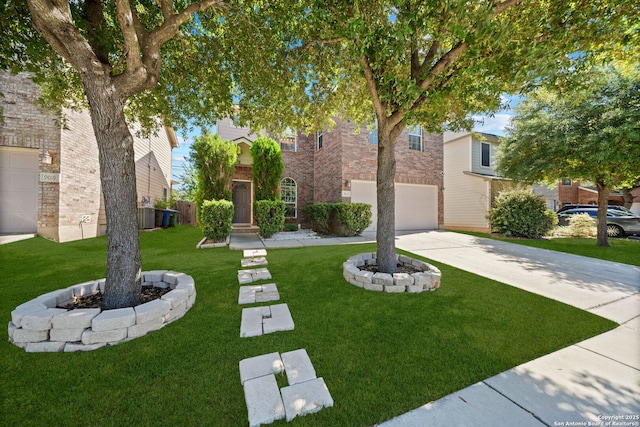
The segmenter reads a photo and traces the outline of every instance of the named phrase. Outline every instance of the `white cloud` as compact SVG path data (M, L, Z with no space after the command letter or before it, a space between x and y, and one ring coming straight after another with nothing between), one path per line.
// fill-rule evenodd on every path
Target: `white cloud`
M500 113L492 116L473 116L473 119L477 121L473 129L475 131L499 135L505 135L506 131L505 129L509 124L512 114Z

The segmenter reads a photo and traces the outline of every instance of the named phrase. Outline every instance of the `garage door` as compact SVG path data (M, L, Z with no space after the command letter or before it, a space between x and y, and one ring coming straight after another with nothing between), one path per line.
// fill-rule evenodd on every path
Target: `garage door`
M438 192L436 186L405 184L395 183L396 196L395 207L395 214L396 230L402 231L408 230L438 229ZM372 225L366 231L375 231L377 223L377 214L376 183L371 181L352 181L351 186L351 198L352 202L364 202L372 205Z
M11 233L35 233L37 229L38 172L38 150L6 147L0 147L0 233L6 234Z

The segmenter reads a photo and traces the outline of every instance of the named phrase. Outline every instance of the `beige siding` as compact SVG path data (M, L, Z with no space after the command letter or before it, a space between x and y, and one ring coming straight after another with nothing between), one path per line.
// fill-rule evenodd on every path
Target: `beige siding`
M144 196L149 197L152 203L157 199L167 201L166 198L170 197L171 181L171 168L172 164L171 153L171 145L165 129L160 129L156 135L152 135L145 137L137 137L134 130L134 147L136 163L137 191L139 206Z
M218 121L216 127L216 132L222 139L227 140L234 140L238 138L246 138L252 141L256 139L259 136L252 134L248 128L235 127L232 122L232 120L228 118L225 118Z
M471 156L471 134L448 142L444 144L444 228L487 229L488 225L485 217L488 211L490 199L489 185L484 179L464 173L470 170Z

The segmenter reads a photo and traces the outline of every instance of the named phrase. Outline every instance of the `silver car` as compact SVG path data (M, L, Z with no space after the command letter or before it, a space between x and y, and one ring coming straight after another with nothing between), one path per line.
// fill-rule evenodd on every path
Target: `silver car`
M613 209L609 208L607 211L607 233L609 237L621 237L632 234L640 234L640 218L634 215L618 209ZM579 208L575 209L571 209L558 213L559 225L563 226L569 224L568 218L572 215L584 213L595 219L597 218L597 208Z

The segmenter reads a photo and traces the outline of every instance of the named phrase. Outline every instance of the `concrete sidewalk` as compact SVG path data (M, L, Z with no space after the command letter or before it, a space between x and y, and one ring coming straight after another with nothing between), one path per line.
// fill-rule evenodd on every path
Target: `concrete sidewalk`
M618 425L640 426L640 267L605 261L460 234L440 231L397 234L396 243L397 248L575 306L612 320L623 325L611 331L526 363L394 418L379 425L386 427L449 426L505 426ZM364 237L332 239L302 239L298 241L262 241L256 236L231 239L230 248L298 247L331 244L375 242L375 233L364 233Z
M640 425L640 268L626 265L453 233L433 231L398 237L398 248L576 306L623 324L614 330L529 362L399 416L380 425L386 427L447 426L489 426Z

